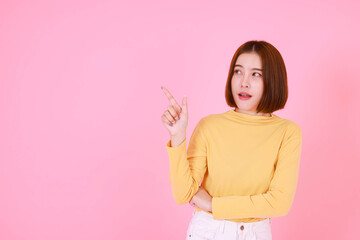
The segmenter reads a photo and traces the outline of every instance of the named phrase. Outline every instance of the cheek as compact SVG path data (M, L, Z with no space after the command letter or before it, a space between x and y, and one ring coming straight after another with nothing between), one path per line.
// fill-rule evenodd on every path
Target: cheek
M263 91L263 82L264 81L260 80L256 82L256 86L257 92L259 94L256 94L261 96Z
M232 94L234 94L235 93L237 88L236 84L234 80L232 80L231 83Z
M235 89L239 88L240 84L240 79L236 77L233 77L231 81L231 85L233 89Z

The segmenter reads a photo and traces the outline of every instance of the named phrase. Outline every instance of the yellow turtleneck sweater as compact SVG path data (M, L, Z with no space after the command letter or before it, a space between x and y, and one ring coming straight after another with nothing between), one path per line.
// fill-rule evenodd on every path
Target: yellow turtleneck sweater
M206 212L213 215L213 219L223 219L235 222L254 222L274 217L283 216L289 212L293 201L297 185L302 141L302 135L300 127L293 121L279 117L272 113L270 117L246 114L237 112L233 109L220 114L212 114L202 118L196 126L190 138L188 149L186 149L186 139L178 147L171 147L171 139L167 142L166 147L170 162L169 176L173 195L177 204L187 204L197 192L200 184L212 197L212 212ZM196 206L195 211L205 211Z

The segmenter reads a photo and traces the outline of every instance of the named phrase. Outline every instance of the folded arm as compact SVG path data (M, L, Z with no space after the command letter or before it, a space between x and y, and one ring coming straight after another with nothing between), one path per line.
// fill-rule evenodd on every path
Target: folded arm
M302 137L300 128L296 127L292 134L284 140L280 148L278 158L275 169L274 175L267 192L260 194L244 196L233 196L213 197L212 202L212 211L214 219L228 219L251 218L268 218L282 216L286 215L290 210L294 197L297 185L300 159L302 141Z

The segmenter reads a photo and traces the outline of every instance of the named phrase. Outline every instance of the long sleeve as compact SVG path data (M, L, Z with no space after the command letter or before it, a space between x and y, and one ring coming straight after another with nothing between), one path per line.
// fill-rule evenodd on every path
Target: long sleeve
M276 161L274 174L267 192L260 194L245 196L233 196L213 197L212 204L212 212L214 219L229 219L252 218L268 218L282 216L286 215L290 210L296 190L298 179L299 168L302 140L302 135L300 127L294 124L285 136L279 150L277 162Z
M189 143L188 150L186 150L186 138L178 147L171 147L171 140L167 141L166 147L168 154L170 163L169 176L173 195L177 204L183 204L188 203L196 193L207 169L207 157L206 140L202 132L203 122L201 119L196 126L191 136Z

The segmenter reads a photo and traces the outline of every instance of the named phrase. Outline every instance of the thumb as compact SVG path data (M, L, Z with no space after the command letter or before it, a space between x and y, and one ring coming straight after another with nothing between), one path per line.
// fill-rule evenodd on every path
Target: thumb
M186 115L187 113L187 96L185 95L182 101L182 109Z

